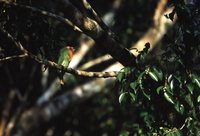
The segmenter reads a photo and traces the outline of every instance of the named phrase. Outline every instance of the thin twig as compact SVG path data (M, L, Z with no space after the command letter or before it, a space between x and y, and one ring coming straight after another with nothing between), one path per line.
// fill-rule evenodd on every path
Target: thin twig
M93 66L95 66L103 62L109 61L113 59L112 58L110 55L107 54L102 56L91 60L86 63L85 63L82 65L78 67L78 69L83 70L90 68Z
M18 55L10 56L3 58L0 59L0 61L4 61L11 60L18 58L23 58L29 56L26 54L21 54L23 55Z
M58 65L58 64L52 61L41 59L39 58L35 55L29 52L25 49L23 47L21 43L16 41L12 35L10 34L5 30L1 28L0 27L0 31L7 36L8 39L12 41L19 50L30 58L41 64L43 64L48 67L54 68L61 71L65 72L70 73L77 76L90 77L104 78L111 77L116 77L116 76L118 72L89 72L78 70L73 69L71 68L63 67L62 65Z
M0 3L2 3L6 5L16 6L21 8L28 9L34 12L40 13L41 15L50 17L54 19L59 20L59 21L64 23L67 24L73 28L73 30L77 31L82 33L82 30L70 21L69 19L61 17L61 16L51 13L47 11L43 10L33 7L27 5L23 5L18 3L5 1L0 0Z

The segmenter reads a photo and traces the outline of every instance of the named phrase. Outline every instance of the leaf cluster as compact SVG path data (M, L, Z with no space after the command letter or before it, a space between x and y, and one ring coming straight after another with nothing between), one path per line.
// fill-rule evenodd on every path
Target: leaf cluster
M137 134L144 135L165 135L169 136L190 135L198 135L199 127L199 117L200 87L199 58L200 51L199 48L200 46L199 41L200 31L198 26L200 23L200 14L198 6L184 3L184 2L175 1L171 3L175 6L173 11L168 15L165 16L173 21L175 14L178 16L178 22L175 27L176 29L176 34L173 40L168 40L160 59L162 66L149 64L145 63L148 52L148 44L146 44L144 50L140 51L137 60L138 68L123 68L117 77L118 82L120 82L120 88L119 103L123 106L130 104L135 106L138 112L136 113L138 117L143 119L143 121L131 123L138 126ZM125 136L127 132L132 134L132 130L123 133Z

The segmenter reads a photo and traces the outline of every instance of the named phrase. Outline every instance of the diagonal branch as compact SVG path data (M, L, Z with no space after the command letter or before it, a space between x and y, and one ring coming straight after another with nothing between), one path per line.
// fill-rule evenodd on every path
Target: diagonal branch
M0 1L0 3L6 4L8 5L17 6L23 8L24 8L37 12L41 13L41 14L52 18L58 20L71 26L73 26L74 29L80 31L82 30L82 32L89 36L97 42L99 47L107 53L111 55L114 59L122 64L122 65L127 66L136 66L136 61L135 63L136 58L130 51L124 48L122 48L120 44L114 39L108 35L108 33L101 28L97 22L87 17L83 16L83 14L67 0L61 0L62 4L63 6L64 4L64 11L69 19L66 19L49 12L32 7L15 3L12 2L12 3L4 1Z
M61 17L61 16L51 13L47 11L43 10L33 7L26 5L19 4L14 2L10 2L2 0L0 0L0 4L3 4L12 6L16 6L21 8L28 9L32 11L40 14L44 16L47 16L54 19L66 24L72 27L74 31L82 32L82 30L72 23L69 19Z
M19 50L30 58L41 64L43 64L48 67L49 67L65 72L70 73L77 76L90 77L96 77L100 78L115 77L117 74L117 72L88 72L79 70L75 70L71 68L67 68L57 64L58 63L56 63L52 61L41 59L39 58L35 55L29 52L25 49L23 47L21 43L16 41L12 36L12 35L8 33L8 32L1 28L0 27L0 31L5 35L6 35L9 40L12 41Z
M64 6L63 11L69 19L81 29L85 34L89 36L97 43L99 43L96 45L107 53L111 55L114 59L122 64L122 65L127 66L136 66L136 57L128 50L122 47L116 40L109 36L107 32L101 28L99 24L95 21L90 18L86 17L75 7L67 0L61 0L62 3L60 3ZM127 61L128 60L130 61Z
M95 20L96 22L97 20L97 22L100 26L101 27L106 31L107 31L108 35L109 35L114 38L115 37L116 37L112 31L110 29L104 22L96 11L95 11L87 0L82 0L82 2L86 10L90 12Z
M149 42L151 45L149 50L151 51L151 50L155 48L157 44L161 39L166 32L167 32L169 28L171 28L176 21L176 18L173 22L165 17L163 16L166 14L170 13L173 9L173 7L170 7L164 10L164 7L167 6L162 4L167 1L165 0L159 2L157 8L156 8L153 20L154 21L153 24L148 30L136 43L132 43L131 47L129 48L135 48L138 50L143 50L145 43ZM107 56L109 55L107 54L93 60L91 60L83 65L79 67L79 69L84 70L84 69L88 69L93 66L98 64L102 62L98 60L107 61L108 61L112 59L112 58ZM131 51L136 57L138 54L139 53L135 50L131 50Z
M84 57L88 52L94 45L95 43L93 39L89 38L90 37L84 38L86 36L82 35L79 45L80 45L79 49L77 50L76 51L71 62L70 63L70 67L72 68L76 68ZM114 0L111 7L108 12L104 15L102 16L102 20L104 21L107 26L111 27L114 24L112 23L115 17L116 13L117 10L121 7L122 3L123 0ZM109 58L107 57L109 55L107 55L105 56L103 57L105 58ZM102 59L97 59L100 60ZM91 64L90 61L89 63ZM89 66L88 64L87 66Z

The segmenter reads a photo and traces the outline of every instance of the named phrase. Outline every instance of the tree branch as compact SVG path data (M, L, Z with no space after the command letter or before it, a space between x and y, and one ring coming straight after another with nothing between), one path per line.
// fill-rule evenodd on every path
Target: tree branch
M138 50L143 50L145 43L149 42L151 45L149 51L150 51L155 48L157 44L168 30L170 28L171 28L176 21L176 17L174 20L174 22L173 22L165 17L163 16L166 14L170 13L173 9L173 7L167 8L166 10L162 9L161 10L161 5L163 9L166 6L162 4L165 1L160 1L155 11L154 17L153 21L154 19L153 25L148 30L136 43L132 43L131 47L129 48L135 48ZM106 59L102 62L107 61L108 61L114 58L108 58L107 56L108 54L101 56L93 60L91 60L83 65L79 67L82 70L87 69L96 65L100 63L101 63L101 61L95 61L98 60L101 58L105 58ZM131 50L131 51L136 57L138 54L139 53L135 50ZM92 63L95 62L97 63Z
M93 39L94 39L97 44L98 42L97 46L102 49L107 53L111 55L113 58L114 59L122 64L122 65L127 66L136 66L136 57L130 52L126 49L121 47L121 46L116 40L109 36L107 32L102 29L97 22L87 17L84 17L80 11L75 7L67 0L60 0L62 1L62 5L64 5L64 6L63 10L67 17L82 30L82 31ZM127 61L128 60L130 61Z
M78 51L77 49L73 57L73 60L71 61L69 66L73 68L76 68L82 59L94 45L95 44L94 40L88 37L86 39L85 35L82 35L79 45L80 45ZM112 5L112 6L108 12L104 15L103 16L102 18L106 25L108 25L110 28L113 24L112 21L113 21L117 10L121 7L122 0L115 0Z
M74 31L82 32L82 30L72 23L69 19L61 17L61 16L51 13L47 11L43 10L33 7L26 5L19 4L14 2L10 2L2 0L0 0L0 4L3 4L12 6L16 6L22 8L27 9L40 14L44 16L48 16L49 17L57 20L68 25L72 27Z
M16 41L7 31L1 28L0 27L0 31L5 35L6 35L9 40L12 41L19 50L30 58L41 64L43 64L48 67L54 68L61 71L73 74L73 75L87 77L96 77L100 78L115 77L117 74L117 72L88 72L79 70L75 70L71 68L67 68L57 64L58 63L56 63L52 61L41 59L36 56L33 54L29 52L25 49L23 47L21 43Z
M64 4L64 11L69 19L70 20L61 17L49 12L32 7L15 3L13 1L12 3L4 1L0 1L0 3L16 6L23 8L24 8L40 13L43 15L48 16L52 18L60 21L71 26L76 30L80 32L82 29L82 32L89 36L93 39L98 43L97 45L107 53L109 53L114 59L122 64L122 65L127 66L136 66L136 61L135 63L136 58L133 54L126 49L121 47L121 45L111 37L109 36L107 32L102 29L97 22L87 17L84 17L80 11L75 7L67 0L61 0L62 4L63 6Z
M102 56L101 56L97 58L93 59L88 62L83 64L84 65L79 66L78 69L83 70L90 68L93 66L97 65L103 62L109 61L113 59L109 54L107 54Z
M10 56L3 58L0 59L0 61L4 61L11 60L18 58L22 58L27 57L27 54L21 54L23 55L18 55Z
M114 38L115 37L116 37L112 31L110 29L103 21L97 12L95 11L87 0L82 0L82 2L86 10L90 12L95 20L96 22L97 20L97 23L101 26L99 27L103 28L103 30L107 31L108 35Z

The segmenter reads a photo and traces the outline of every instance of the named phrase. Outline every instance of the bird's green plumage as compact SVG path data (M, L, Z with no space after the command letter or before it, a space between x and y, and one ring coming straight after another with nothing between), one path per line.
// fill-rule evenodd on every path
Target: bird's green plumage
M58 64L63 66L66 67L69 65L69 59L68 48L65 47L61 49L59 54L58 63Z

